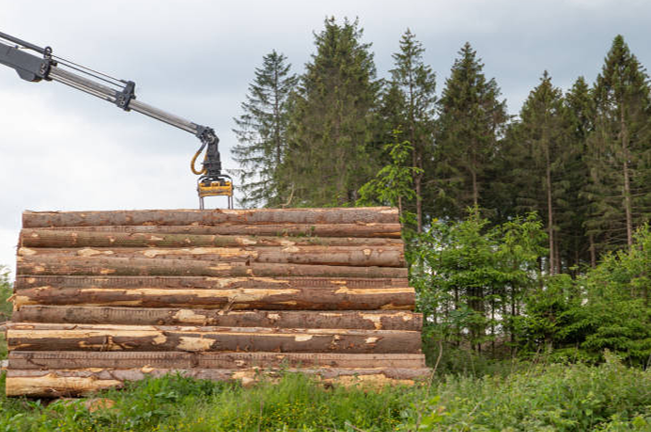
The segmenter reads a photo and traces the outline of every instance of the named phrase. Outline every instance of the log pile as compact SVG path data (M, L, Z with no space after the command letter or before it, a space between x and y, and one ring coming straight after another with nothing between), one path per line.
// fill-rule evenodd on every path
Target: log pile
M409 286L397 210L378 208L222 210L168 210L80 212L24 212L19 245L13 301L15 312L6 329L9 358L6 382L7 396L71 396L122 385L125 381L177 371L189 376L219 380L244 379L262 371L297 370L327 379L371 377L410 381L427 376L420 338L422 315L413 312L416 293Z

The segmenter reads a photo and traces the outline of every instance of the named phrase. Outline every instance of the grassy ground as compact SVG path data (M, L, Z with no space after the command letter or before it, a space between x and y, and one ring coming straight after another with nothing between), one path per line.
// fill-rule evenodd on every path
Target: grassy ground
M42 401L0 398L0 431L198 431L412 431L421 430L446 431L651 431L651 372L626 368L614 359L601 366L565 365L535 366L504 376L469 377L451 376L438 379L429 386L383 388L341 387L327 388L300 375L287 375L277 383L265 382L248 389L232 384L197 381L176 377L149 380L131 385L126 391L109 391L98 395L116 402L113 407L90 412L81 402L58 401L46 406Z

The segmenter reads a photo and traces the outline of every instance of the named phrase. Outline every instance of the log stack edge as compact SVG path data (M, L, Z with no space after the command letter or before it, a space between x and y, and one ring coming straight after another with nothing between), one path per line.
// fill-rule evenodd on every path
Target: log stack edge
M105 388L122 386L124 382L176 371L188 376L217 380L250 379L261 371L272 373L280 368L314 374L324 379L385 379L409 382L428 376L421 348L422 315L414 313L415 292L409 285L397 209L384 207L365 208L224 210L151 210L80 212L24 212L17 259L17 273L14 289L14 314L5 331L9 352L5 392L10 396L75 396Z

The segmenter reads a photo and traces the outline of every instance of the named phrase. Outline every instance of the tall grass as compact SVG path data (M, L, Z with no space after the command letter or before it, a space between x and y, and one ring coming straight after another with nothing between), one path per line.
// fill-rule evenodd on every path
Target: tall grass
M12 304L7 301L12 294L12 287L11 282L9 278L9 271L7 267L0 265L0 322L6 321L10 319L12 310Z
M1 323L10 319L13 307L11 303L7 301L12 294L12 288L7 267L0 265L0 323ZM7 355L7 350L6 343L3 332L0 332L0 360L5 359Z
M276 383L267 381L247 389L232 383L216 383L173 376L130 384L126 390L102 392L99 396L116 401L112 408L91 412L79 402L59 401L47 406L37 401L0 398L0 431L165 431L169 432L258 431L414 431L418 430L447 431L651 431L651 372L625 367L617 359L611 358L602 366L568 365L531 366L519 369L511 374L481 377L450 375L437 379L429 386L372 388L362 387L325 386L301 375L287 374Z

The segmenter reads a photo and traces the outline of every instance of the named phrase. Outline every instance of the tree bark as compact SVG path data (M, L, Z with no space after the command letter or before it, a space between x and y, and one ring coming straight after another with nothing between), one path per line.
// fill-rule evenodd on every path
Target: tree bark
M343 311L331 312L327 311L255 310L232 310L225 313L221 310L209 309L153 308L109 307L24 305L12 314L12 322L53 323L145 325L187 325L241 327L304 328L323 328L420 331L422 327L422 314L407 311Z
M399 239L401 235L401 225L397 223L366 223L360 222L347 224L271 224L249 225L226 223L213 226L201 225L169 225L165 226L149 225L119 225L64 227L42 227L38 229L55 231L60 230L80 232L133 233L212 235L250 236L274 236L278 237L299 236L319 238L326 237L375 238L390 238Z
M421 346L420 333L405 331L326 329L275 329L251 327L148 326L65 324L12 323L7 326L7 348L11 351L150 351L221 352L225 351L286 352L298 352L387 353L419 353Z
M596 268L596 260L597 262L596 253L596 248L593 234L589 234L589 244L590 258L591 268Z
M233 248L221 247L156 248L151 247L141 248L32 248L22 247L18 249L18 256L34 259L41 257L46 257L50 259L62 259L79 257L100 258L107 258L148 259L157 260L164 259L209 261L213 264L242 262L247 263L271 263L369 267L373 266L390 267L404 267L406 264L402 247L388 246L315 246L261 247L250 246Z
M13 351L8 355L9 369L21 369L25 370L48 369L114 368L118 369L141 368L145 365L153 368L172 369L246 369L258 366L267 367L300 367L304 368L319 367L348 368L425 368L425 358L423 354L341 354L319 353L277 353L255 352L248 353L240 352L217 353L203 352L192 353L186 352L132 352L114 351L110 352L68 351L63 352L49 351Z
M276 310L413 310L415 302L415 293L414 288L351 289L345 287L313 289L309 288L273 289L242 288L236 289L203 289L195 290L184 288L180 289L140 288L57 288L44 287L21 290L13 298L14 306L19 309L25 305L72 305L146 307L193 308L231 310L251 309Z
M404 288L409 287L408 278L350 278L304 277L284 277L280 278L262 277L246 277L224 278L202 277L190 276L186 277L166 276L55 276L17 275L14 285L15 291L18 292L23 289L48 287L57 288L160 288L221 289L256 288L262 289L331 288L361 289Z
M78 257L44 256L22 256L17 258L17 275L80 275L99 276L104 275L127 276L202 276L225 277L274 277L297 276L328 277L351 277L402 278L407 277L407 269L391 267L367 267L262 263L230 262L218 262L199 260L140 258L113 258L104 256L98 257Z
M470 168L472 184L472 191L473 207L478 208L479 206L479 188L477 176L477 161L475 149L476 142L472 149L472 159Z
M630 169L629 165L630 161L630 156L626 121L624 115L624 104L620 102L620 134L623 156L623 178L624 182L623 201L625 212L625 217L627 240L627 244L630 248L633 244L633 224L632 207L630 179Z
M101 211L41 212L27 211L23 213L23 228L52 227L58 227L132 225L204 225L211 226L227 223L250 225L259 224L346 224L367 223L399 223L399 217L397 209L388 207L371 207L367 208L313 208L230 210L136 210Z
M552 193L551 170L551 165L549 151L549 141L544 144L547 145L545 154L546 156L546 186L548 221L549 259L549 271L550 275L556 275L556 259L555 248L556 246L554 232L554 225L553 202Z
M118 232L39 229L27 229L21 231L19 244L23 247L34 248L108 247L219 247L265 247L272 246L287 248L297 246L344 247L359 246L392 247L401 248L403 244L402 240L386 238L316 237L242 236L195 234Z

